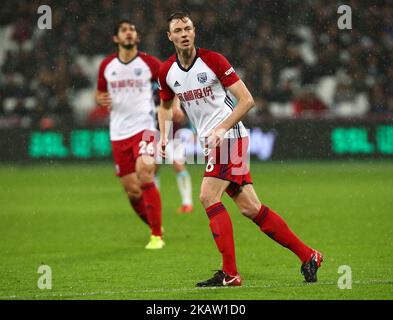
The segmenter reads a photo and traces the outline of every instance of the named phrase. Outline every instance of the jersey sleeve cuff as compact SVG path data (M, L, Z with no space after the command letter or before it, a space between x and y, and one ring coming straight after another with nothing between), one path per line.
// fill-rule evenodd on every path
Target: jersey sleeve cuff
M173 99L175 95L176 94L163 94L161 91L160 96L160 98L164 101L168 101Z

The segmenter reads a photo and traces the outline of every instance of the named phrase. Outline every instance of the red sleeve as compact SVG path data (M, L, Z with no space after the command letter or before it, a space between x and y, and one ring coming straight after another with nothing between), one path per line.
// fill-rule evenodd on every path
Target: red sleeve
M293 103L293 107L295 115L296 114L298 114L302 113L303 109L301 104L298 100L294 100Z
M160 97L163 101L167 101L173 99L175 95L175 94L172 90L168 85L166 81L166 78L169 70L172 65L173 61L172 61L167 60L163 65L162 63L159 73L159 77L158 81L160 92Z
M143 61L147 64L151 71L152 75L152 80L154 81L158 81L159 72L161 65L162 64L160 60L153 56L147 54L143 52L140 52L140 56Z
M104 59L101 64L99 69L97 85L97 90L103 92L107 92L108 90L107 82L104 73L107 66L117 55L118 54L114 54Z
M103 92L107 92L107 82L104 75L105 67L106 67L105 60L101 63L101 64L99 69L97 85L97 90Z
M235 83L240 79L232 66L224 56L216 52L200 49L198 50L202 50L200 57L209 67L215 73L217 77L224 87L229 87Z

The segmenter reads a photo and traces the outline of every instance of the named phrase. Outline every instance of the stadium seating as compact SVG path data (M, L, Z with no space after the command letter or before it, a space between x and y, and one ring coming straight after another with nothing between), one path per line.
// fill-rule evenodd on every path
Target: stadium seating
M269 6L255 0L247 1L248 6L237 7L222 0L216 3L223 9L214 15L209 1L185 1L186 10L190 11L198 31L198 45L221 52L227 56L252 92L258 104L262 102L268 105L256 105L263 112L252 116L290 118L295 116L294 101L303 89L311 90L327 106L326 115L341 117L362 117L374 112L393 112L392 86L393 80L393 34L389 19L383 18L393 14L392 8L382 2L371 12L361 9L365 4L354 0L360 15L369 25L350 31L339 31L336 24L337 14L332 5L321 1L293 3L285 0L280 6ZM39 122L40 117L56 116L61 123L64 114L71 114L80 125L95 106L93 97L99 64L106 55L116 50L111 41L112 23L122 17L130 18L136 23L142 39L140 48L165 60L173 50L165 35L166 27L165 18L176 4L175 0L160 2L121 1L113 3L105 0L90 2L72 1L46 1L54 8L53 30L40 30L35 27L36 12L26 14L35 7L31 1L20 1L16 7L10 0L4 3L4 17L0 23L0 88L0 117L22 116L33 118L32 124ZM231 32L222 26L231 22ZM342 76L346 79L344 85L340 85ZM286 17L277 22L273 17Z

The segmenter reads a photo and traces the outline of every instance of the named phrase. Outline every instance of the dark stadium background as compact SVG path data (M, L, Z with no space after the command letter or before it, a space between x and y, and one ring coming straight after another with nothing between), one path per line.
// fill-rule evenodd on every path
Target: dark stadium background
M134 21L141 35L141 49L164 60L172 54L173 49L166 37L166 18L174 10L185 10L192 13L198 33L196 42L199 46L222 52L234 66L253 94L257 105L245 121L250 128L261 127L263 134L274 132L273 154L268 153L262 158L284 159L288 158L377 157L392 157L393 153L393 25L391 1L349 1L345 3L352 7L352 30L340 30L337 26L339 2L313 1L211 1L196 0L192 1L45 1L52 9L53 19L52 30L40 30L35 26L39 16L37 9L42 3L38 1L4 1L0 15L0 33L2 45L0 51L0 128L2 138L0 160L11 160L53 158L110 158L109 146L99 151L86 140L94 140L97 135L105 140L105 133L94 133L99 128L106 127L108 117L105 111L96 107L93 98L99 64L104 56L113 52L115 48L111 41L114 22L121 18L129 18ZM64 153L49 145L56 145L56 141L65 143ZM269 142L259 139L258 144L269 147ZM69 132L87 127L94 131ZM38 131L47 131L47 135L33 134ZM75 146L76 141L81 139L83 146ZM52 131L60 132L60 136L51 136ZM45 145L36 151L35 144ZM80 155L79 149L85 149L85 155Z
M15 1L5 0L0 6L0 298L93 298L224 299L287 298L304 299L367 299L392 297L391 243L393 184L393 1L321 1L197 0L137 1L125 0ZM199 293L190 289L196 277L203 278L217 260L202 208L197 203L195 216L179 217L173 214L178 203L173 174L170 168L161 169L165 226L168 233L168 244L161 267L165 277L145 261L152 261L143 251L144 229L130 229L139 223L129 208L114 174L108 130L108 113L93 102L99 64L105 56L117 50L111 40L114 23L123 17L133 20L141 36L140 49L164 60L174 52L166 36L167 15L178 10L189 12L196 26L198 46L221 52L231 62L254 96L256 106L243 121L251 130L252 171L257 192L270 204L278 209L299 233L326 254L326 264L321 270L321 287L308 288L301 285L295 259L273 244L261 241L261 251L247 255L255 246L247 242L252 227L236 216L234 224L239 239L239 261L247 280L243 291ZM57 278L51 293L38 290L36 269L42 262L53 266ZM337 289L337 266L350 264L354 270L354 288L349 294ZM51 31L37 29L37 8L43 4L51 6L53 18ZM344 3L352 8L352 30L339 30L337 8ZM188 166L193 178L194 202L198 203L198 190L203 168ZM210 261L198 257L211 253ZM167 282L156 285L158 276ZM197 251L202 245L208 251Z

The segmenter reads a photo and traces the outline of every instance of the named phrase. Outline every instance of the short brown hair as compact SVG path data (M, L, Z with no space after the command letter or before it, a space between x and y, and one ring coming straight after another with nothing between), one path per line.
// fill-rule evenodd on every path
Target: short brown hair
M123 24L125 23L131 25L131 26L135 26L133 22L131 20L127 19L123 19L119 20L114 26L113 33L114 36L117 36L120 29L122 25Z
M178 11L180 12L175 12L170 15L167 20L168 25L168 29L169 29L170 23L174 20L178 20L178 19L183 21L184 22L188 19L192 20L191 19L188 13Z

